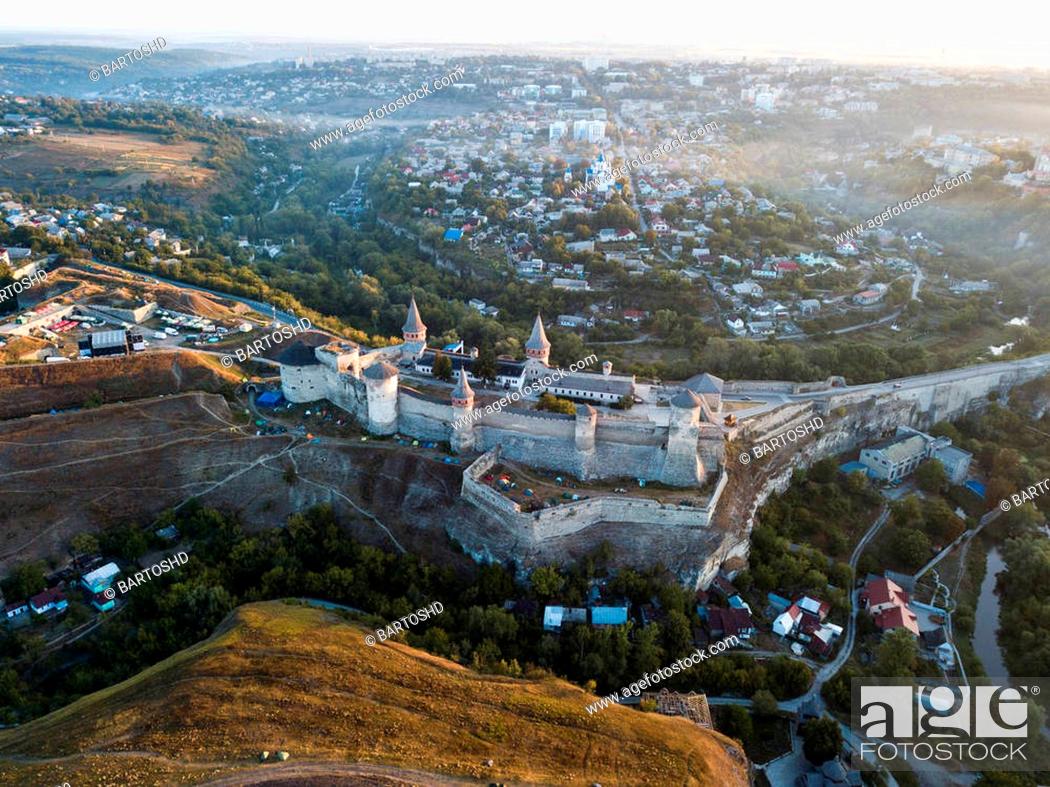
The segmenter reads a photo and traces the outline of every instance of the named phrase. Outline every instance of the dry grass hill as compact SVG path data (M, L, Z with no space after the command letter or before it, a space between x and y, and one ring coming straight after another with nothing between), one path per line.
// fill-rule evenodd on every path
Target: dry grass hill
M563 785L747 785L747 763L733 741L685 721L613 706L591 717L584 708L596 698L557 679L518 680L481 674L396 642L368 648L362 624L347 622L342 613L287 603L267 602L239 607L211 638L177 654L133 678L16 729L0 731L0 784L146 785L165 784L468 784L487 783ZM286 750L291 757L284 763L258 763L261 750Z

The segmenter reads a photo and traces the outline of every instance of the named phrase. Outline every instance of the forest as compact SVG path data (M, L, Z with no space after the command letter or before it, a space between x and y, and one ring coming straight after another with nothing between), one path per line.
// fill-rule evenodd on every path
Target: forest
M177 513L163 513L158 524L176 526L183 539L179 547L191 555L188 563L128 593L121 614L107 613L104 626L65 649L44 655L42 639L33 628L0 631L0 717L6 723L21 722L69 704L78 697L113 684L210 635L235 606L246 602L291 597L315 597L365 610L368 626L395 619L438 600L446 611L408 633L407 643L487 672L512 676L543 669L605 694L694 650L692 627L698 624L692 594L660 565L643 571L609 569L614 547L606 543L571 567L546 566L535 569L528 584L517 581L513 565L471 565L461 570L361 544L348 537L330 506L318 506L289 517L287 526L250 534L236 514L219 512L192 501ZM671 690L702 690L748 696L764 688L781 700L797 696L808 688L811 676L805 665L785 657L760 662L742 654L728 653L697 665L666 682ZM558 635L541 628L544 603L583 604L595 579L605 580L607 596L656 607L658 623L602 627L566 625ZM106 529L98 538L97 547L128 565L150 550L171 547L131 524ZM23 564L6 579L6 589L15 595L44 576L39 565ZM67 614L85 617L84 603L73 599Z

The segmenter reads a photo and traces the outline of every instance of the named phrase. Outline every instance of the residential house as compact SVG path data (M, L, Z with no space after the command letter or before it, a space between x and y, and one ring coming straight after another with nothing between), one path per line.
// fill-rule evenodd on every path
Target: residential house
M743 336L747 334L747 329L743 320L743 319L736 315L728 315L725 320L726 325L730 332L736 336Z
M581 624L586 624L587 620L587 608L576 608L557 606L546 606L544 610L544 620L543 624L544 630L551 631L559 631L563 625L568 623Z
M736 636L743 640L748 640L757 633L750 611L742 608L729 608L707 607L709 630L712 638L721 639L731 636Z
M64 610L68 607L68 602L64 593L57 585L44 591L30 598L29 603L29 607L34 614L43 614L50 611L60 612Z
M883 292L875 289L868 289L854 295L852 299L856 304L864 306L872 305L880 301L883 296Z
M115 563L111 562L81 577L81 583L85 589L92 593L101 593L107 588L111 586L113 580L120 572L119 568Z
M607 625L623 625L627 623L628 617L628 606L596 606L591 608L591 623L596 626Z
M573 329L582 329L588 327L589 319L585 317L573 315L562 314L557 317L557 324L561 327Z
M883 632L903 627L917 637L919 633L917 617L909 607L909 595L896 583L885 577L876 577L868 580L863 589L860 596L863 607L872 616L877 627Z
M819 312L821 304L818 299L803 299L798 302L798 310L801 315L811 315Z

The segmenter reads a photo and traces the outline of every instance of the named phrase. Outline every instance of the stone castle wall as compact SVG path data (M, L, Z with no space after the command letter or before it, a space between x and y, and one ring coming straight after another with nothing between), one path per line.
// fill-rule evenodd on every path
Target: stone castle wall
M451 403L444 403L413 390L402 387L398 393L398 432L417 438L438 441L448 440L451 432L449 425L453 419Z
M523 512L519 505L483 482L482 477L502 459L509 458L500 444L482 455L463 472L462 496L487 514L508 523L528 541L533 544L579 531L599 523L629 523L691 529L707 528L728 479L724 470L705 506L686 506L659 502L654 500L620 495L602 495L579 501L569 502L531 513Z

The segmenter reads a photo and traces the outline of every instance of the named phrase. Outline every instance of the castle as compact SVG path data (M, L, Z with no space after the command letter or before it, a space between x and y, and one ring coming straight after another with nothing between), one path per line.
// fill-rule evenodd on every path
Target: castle
M313 348L301 343L292 346L278 358L283 396L292 403L308 403L324 399L353 415L368 432L378 435L402 434L425 440L447 441L455 453L483 453L499 446L502 456L528 465L570 473L581 479L628 477L658 481L674 486L695 487L717 475L723 459L725 441L721 413L721 379L701 374L670 391L646 386L650 396L668 400L647 402L628 415L599 410L587 403L578 404L574 415L531 410L523 403L492 412L475 413L475 393L469 381L480 379L471 373L477 359L475 354L446 352L458 380L447 400L426 394L401 381L402 370L429 374L437 351L426 346L427 330L413 297L402 329L403 344L366 352L353 342L338 340ZM537 315L523 361L497 360L496 384L509 391L519 391L526 382L540 382L543 388L577 399L612 404L625 395L635 397L634 377L613 376L607 362L601 374L573 373L547 386L542 379L553 370L549 363L550 347L541 318Z

